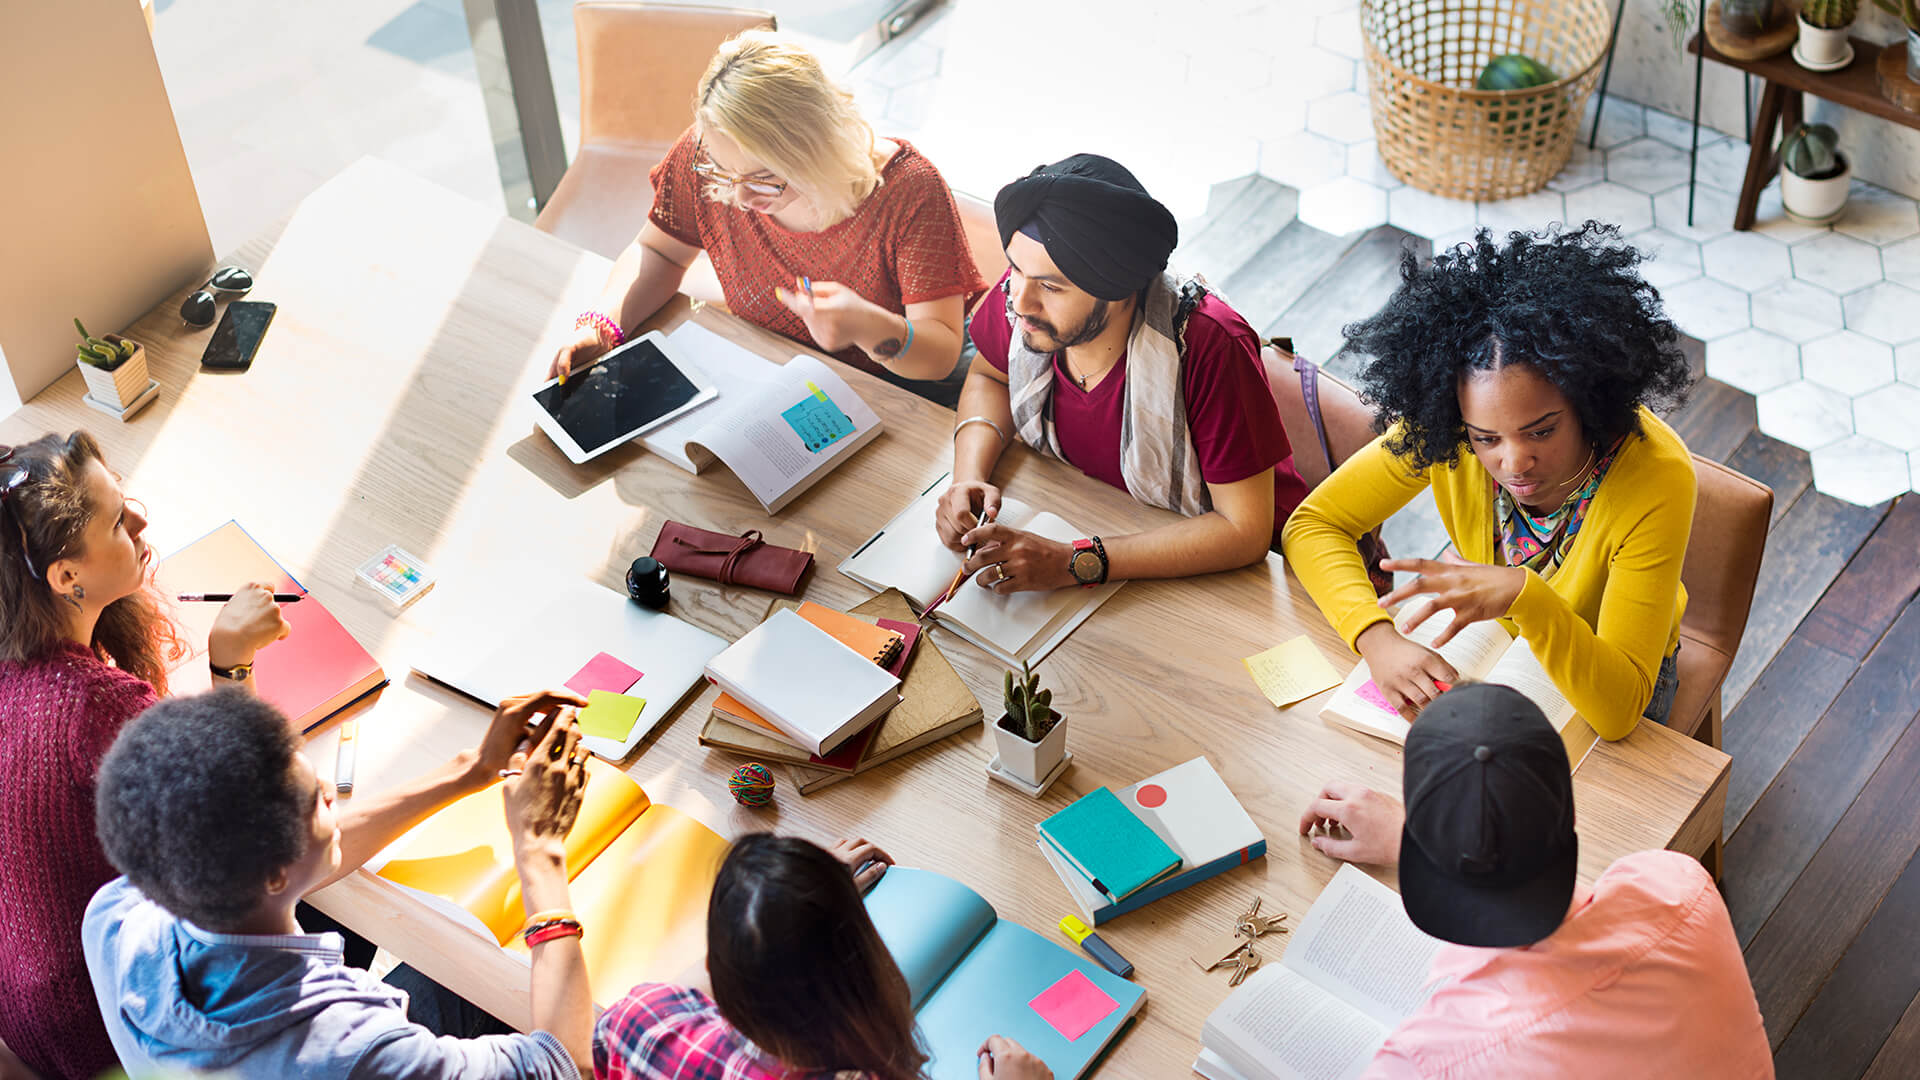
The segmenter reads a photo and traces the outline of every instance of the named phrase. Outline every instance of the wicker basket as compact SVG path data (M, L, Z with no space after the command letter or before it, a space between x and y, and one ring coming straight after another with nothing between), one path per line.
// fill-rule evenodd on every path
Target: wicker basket
M1568 161L1586 101L1597 80L1612 27L1607 0L1362 0L1361 15L1374 128L1381 157L1396 176L1415 188L1457 199L1492 200L1522 195L1543 187ZM1513 52L1529 56L1564 76L1551 84L1518 90L1482 91L1471 87L1490 60Z

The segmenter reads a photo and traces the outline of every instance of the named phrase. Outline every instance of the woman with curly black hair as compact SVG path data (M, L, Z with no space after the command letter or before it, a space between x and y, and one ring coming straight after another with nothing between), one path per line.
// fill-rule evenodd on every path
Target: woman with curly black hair
M1340 466L1295 512L1282 535L1286 558L1335 628L1367 660L1376 685L1409 718L1459 675L1445 659L1397 629L1387 609L1417 595L1434 600L1408 624L1409 631L1431 612L1451 607L1457 615L1436 646L1471 622L1497 618L1528 643L1556 685L1603 738L1622 739L1642 715L1664 723L1677 684L1674 657L1685 599L1679 576L1692 522L1695 478L1687 446L1648 407L1678 400L1690 373L1656 291L1636 272L1642 254L1620 242L1618 228L1591 222L1574 230L1511 234L1502 245L1486 229L1421 268L1410 254L1403 258L1402 285L1379 313L1345 328L1349 348L1372 358L1360 381L1385 433ZM1385 569L1414 572L1414 579L1377 600L1354 543L1429 486L1461 562L1388 559Z

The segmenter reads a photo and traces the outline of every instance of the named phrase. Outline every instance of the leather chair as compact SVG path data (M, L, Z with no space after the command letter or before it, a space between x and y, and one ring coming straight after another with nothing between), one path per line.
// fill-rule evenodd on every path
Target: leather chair
M1373 411L1362 402L1355 390L1322 369L1318 374L1318 397L1321 415L1327 431L1328 455L1320 454L1318 435L1306 405L1300 376L1293 365L1295 357L1270 343L1263 346L1260 353L1269 386L1294 455L1294 466L1310 489L1318 486L1338 465L1375 438Z
M1000 243L997 225L991 202L954 190L953 195L974 262L983 279L992 287L1010 267Z
M1771 488L1716 462L1694 455L1697 491L1692 530L1681 575L1689 600L1680 625L1681 648L1676 659L1679 683L1668 725L1718 749L1722 742L1722 688L1746 628L1770 520L1773 497Z
M581 111L578 153L535 222L536 227L612 259L632 242L647 219L653 197L648 174L693 121L692 99L697 82L720 44L746 29L777 28L772 12L626 0L577 0L573 8L579 56ZM688 277L698 279L703 274L697 265Z

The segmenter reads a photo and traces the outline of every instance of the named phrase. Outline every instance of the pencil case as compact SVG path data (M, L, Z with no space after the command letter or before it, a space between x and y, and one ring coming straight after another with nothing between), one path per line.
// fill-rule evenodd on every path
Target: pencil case
M766 543L758 529L735 535L695 528L678 522L665 522L650 554L672 573L711 579L725 585L743 585L785 595L795 595L814 558L813 553Z

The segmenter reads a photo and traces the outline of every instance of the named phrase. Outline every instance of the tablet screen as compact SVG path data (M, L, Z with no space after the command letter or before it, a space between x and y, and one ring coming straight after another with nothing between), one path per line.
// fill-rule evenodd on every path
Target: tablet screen
M534 393L535 401L559 423L571 439L587 453L631 436L690 402L701 391L650 341L641 338L606 355L600 361L569 377L565 384L550 385Z

